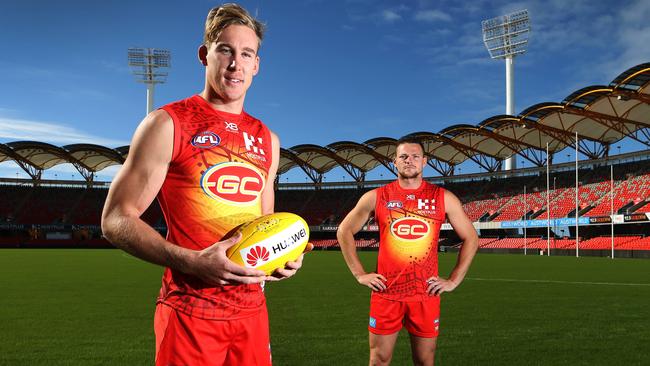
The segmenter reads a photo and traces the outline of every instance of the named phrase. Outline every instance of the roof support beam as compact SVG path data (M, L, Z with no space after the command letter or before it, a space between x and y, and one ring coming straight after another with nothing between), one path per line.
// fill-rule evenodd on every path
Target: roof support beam
M571 146L575 147L575 132L571 131L567 131L560 129L544 125L540 123L534 121L528 120L527 124L533 128L543 132L547 135L553 139L560 141L564 145ZM579 146L579 151L585 155L591 158L595 159L599 156L588 149L584 149ZM578 136L581 141L593 141L592 139L586 136L582 135L578 131ZM540 147L542 144L540 140Z
M314 183L321 183L323 178L323 174L314 169L307 166L307 164L298 164L298 165L307 175Z
M609 115L600 113L567 106L564 113L568 113L583 116L592 119L600 124L648 146L650 146L650 143L637 139L634 133L637 130L641 128L646 128L650 127L649 125L617 116ZM636 130L632 130L627 127L628 123L638 127Z
M433 158L435 159L427 159L427 164L439 173L444 176L449 176L454 175L454 169L455 165L450 164L446 162Z

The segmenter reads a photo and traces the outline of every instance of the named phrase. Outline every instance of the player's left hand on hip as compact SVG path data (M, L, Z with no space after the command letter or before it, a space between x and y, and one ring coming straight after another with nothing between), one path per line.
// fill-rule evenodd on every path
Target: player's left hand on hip
M310 252L313 248L313 244L308 243L305 248L303 252L295 261L291 261L286 263L284 268L279 268L274 271L271 275L266 278L267 281L277 281L285 279L293 276L302 266L304 254Z
M438 296L445 292L450 292L454 290L457 286L457 284L450 280L439 277L433 276L426 280L428 285L427 292L430 295Z

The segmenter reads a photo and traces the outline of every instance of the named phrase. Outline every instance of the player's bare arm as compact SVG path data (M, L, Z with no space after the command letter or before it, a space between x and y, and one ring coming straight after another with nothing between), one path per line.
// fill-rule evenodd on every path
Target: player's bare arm
M357 255L354 235L359 232L374 211L377 196L375 189L364 194L354 208L344 219L340 224L337 233L337 238L344 258L350 270L360 284L368 287L375 291L382 291L386 290L386 279L383 275L372 272L368 274L365 270Z
M478 247L478 235L470 220L465 213L459 200L453 193L445 190L444 194L446 214L449 221L456 233L463 242L458 257L457 262L448 279L440 277L432 277L428 279L428 293L432 295L439 295L445 292L453 291L463 280L470 266Z
M274 212L274 184L279 164L280 154L280 142L278 137L275 133L271 132L272 144L272 161L266 184L261 196L262 204L262 211L263 215L269 214ZM276 281L288 278L296 274L297 270L301 268L304 254L295 261L286 262L285 268L280 268L275 271L272 276L268 276L265 280L272 281ZM310 251L313 247L312 243L308 243L305 252Z
M127 159L111 185L102 215L102 230L106 238L116 246L141 259L193 275L212 285L219 285L239 283L258 283L264 280L264 273L258 270L246 269L230 261L225 254L227 249L238 241L238 236L216 244L200 251L183 248L167 241L140 217L155 198L163 183L172 157L173 137L173 122L166 112L159 110L148 115L135 132Z

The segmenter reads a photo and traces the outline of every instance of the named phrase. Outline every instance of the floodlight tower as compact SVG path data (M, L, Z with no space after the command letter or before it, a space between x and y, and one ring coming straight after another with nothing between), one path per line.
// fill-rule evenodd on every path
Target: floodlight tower
M133 47L128 49L128 62L137 81L147 84L147 115L153 110L154 88L155 84L161 84L165 82L168 73L161 70L170 67L170 51L161 49L147 48L135 48Z
M514 100L514 75L513 62L515 56L525 53L530 31L530 22L527 9L509 14L482 21L482 26L483 40L488 51L492 59L505 59L506 67L506 114L510 115L514 115L515 111ZM509 170L516 169L516 157L514 155L506 159L505 170Z

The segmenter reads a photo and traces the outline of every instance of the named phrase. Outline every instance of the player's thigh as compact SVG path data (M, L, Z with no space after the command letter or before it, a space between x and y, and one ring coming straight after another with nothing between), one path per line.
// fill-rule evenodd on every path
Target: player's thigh
M388 300L374 294L371 296L370 307L370 312L368 329L370 333L380 335L390 335L399 332L403 326L403 321L405 314L405 306L404 302Z
M417 337L430 338L434 338L439 335L440 319L440 296L431 296L422 301L406 303L406 314L404 320L404 324L409 333Z
M222 365L228 352L229 338L228 330L230 330L229 321L222 321L208 320L191 317L164 304L158 304L154 321L154 326L156 338L156 365L190 365L203 366Z
M240 365L263 366L271 365L271 356L268 315L265 305L263 310L257 315L232 322L233 329L232 340L224 365Z

